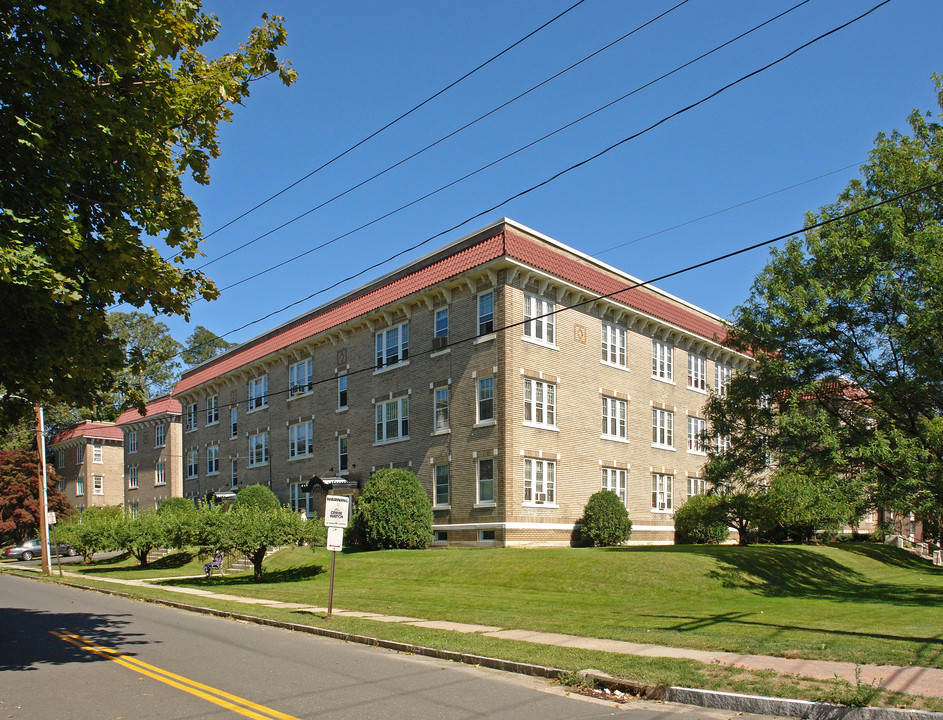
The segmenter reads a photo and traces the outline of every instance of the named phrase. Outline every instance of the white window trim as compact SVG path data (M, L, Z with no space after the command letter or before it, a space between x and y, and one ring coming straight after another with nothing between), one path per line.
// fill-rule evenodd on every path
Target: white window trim
M289 426L289 446L288 457L289 461L303 459L312 457L314 440L313 431L313 424L310 420ZM297 452L298 433L300 429L306 427L307 431L303 439L306 446L306 452Z
M495 476L496 464L493 457L488 457L484 458L478 458L475 464L476 474L476 502L473 508L483 508L496 507L496 480ZM481 484L481 463L490 461L492 469L491 473L492 491L492 500L481 500L480 496Z
M623 504L627 506L628 472L626 469L616 468L605 466L601 468L601 488L605 490L609 490L615 493L620 499ZM610 486L615 484L615 489Z
M266 466L270 463L270 450L269 445L270 439L268 431L266 431L249 436L249 461L248 465L250 468ZM262 455L262 459L258 461L255 460L256 451L253 445L261 443Z
M620 442L625 443L629 442L627 433L628 423L628 401L603 395L602 398L604 411L607 401L611 410L614 403L616 411L620 408L624 410L621 417L622 423L620 428L624 434L618 434L614 435L606 432L601 433L600 438L604 440ZM603 412L602 419L610 420L611 415L607 415ZM611 427L611 420L607 424L607 428Z
M336 402L337 400L336 412L340 412L348 409L349 405L349 378L348 373L345 371L337 374L337 383L336 387L337 395ZM345 402L341 405L342 380L343 378L343 391L346 395Z
M688 416L687 424L688 438L688 453L693 455L706 456L707 453L701 440L700 433L706 430L706 420L692 416ZM700 429L692 432L693 426L699 426Z
M447 462L443 463L435 463L433 466L433 510L447 510L451 509L451 470L450 463ZM444 503L438 503L438 468L443 466L447 468L448 478L448 487L447 492L448 498L448 502Z
M666 473L656 473L652 472L652 492L654 497L656 493L665 497L665 507L660 509L660 504L653 499L651 512L658 514L669 514L673 513L674 483L674 476Z
M219 395L213 395L208 398L205 418L207 427L215 425L219 423ZM211 405L211 401L216 401ZM215 419L210 419L212 415Z
M214 476L219 474L219 468L220 464L219 459L219 445L211 445L207 447L207 476ZM214 463L213 469L211 469L210 462Z
M670 427L665 427L665 434L670 436L670 443L663 443L653 438L651 445L654 448L669 450L674 451L674 430L673 425L674 413L668 410L653 407L652 420L653 433L655 428L662 429L663 425L658 420L659 416L670 420Z
M405 395L376 403L374 413L374 446L406 441L410 439L409 433L411 429L409 421L409 395ZM387 425L391 421L387 408L396 405L396 412L397 436L387 436ZM382 408L382 420L383 438L377 437L377 423L376 413ZM402 431L404 420L407 425L405 435ZM406 412L403 414L404 403Z
M475 397L476 421L474 427L483 427L495 424L496 420L495 383L495 375L491 374L475 378L476 395ZM491 380L491 418L481 419L481 382L490 378Z
M628 334L626 328L607 322L602 322L601 351L605 346L607 358L600 358L601 364L614 368L622 370L629 371L628 364L627 341ZM614 363L610 358L612 354L611 347L615 344L617 360ZM617 361L621 354L622 362ZM614 343L609 341L614 339Z
M559 431L556 423L557 413L557 387L556 383L524 377L523 401L524 405L523 411L524 415L523 426L540 429ZM527 420L528 404L531 404L531 417L536 419L537 407L537 392L538 386L543 386L543 405L542 409L545 422L540 422L535 419ZM531 401L527 400L527 393L528 383L531 387ZM546 422L546 418L552 413L554 422ZM552 403L547 398L552 394Z
M374 375L379 374L394 368L398 368L409 364L409 325L408 320L375 333ZM388 363L388 341L387 336L395 331L396 335L396 351L397 361ZM376 353L376 345L382 341L381 353ZM382 365L378 361L377 354L382 356Z
M349 435L345 434L337 437L337 458L338 476L345 476L349 474ZM347 467L342 469L341 464L342 466L341 460L342 455L347 457ZM341 441L346 441L347 448L345 453L341 453Z
M138 469L138 465L133 465L129 467L128 482L128 490L136 490L139 488Z
M524 320L521 339L527 342L554 349L559 349L556 343L557 338L556 327L556 302L525 292L524 297ZM543 337L539 338L535 336L537 323L541 324ZM554 335L552 340L546 339L549 334ZM533 303L533 312L529 312Z
M247 414L261 410L268 407L268 375L266 374L248 381L247 386L248 390L247 399ZM261 394L255 388L261 385Z
M155 486L164 486L167 484L166 477L166 466L164 462L157 462L155 465Z
M128 454L137 453L137 430L133 430L128 432Z
M93 475L93 495L100 496L104 495L104 475Z
M441 385L433 388L433 430L432 435L443 435L451 433L451 398L450 387L447 385ZM437 396L441 391L445 391L445 427L438 427L439 421L439 406Z
M155 448L165 447L167 439L166 436L167 432L167 426L163 424L155 425L154 431L155 435ZM158 434L160 437L160 442L158 442Z
M297 398L307 396L313 393L313 358L308 358L299 362L290 365L288 370L289 374L288 387L288 394L287 401L291 401ZM300 366L304 366L305 383L298 383L298 373L293 371ZM292 374L296 375L294 381L292 379Z
M104 464L103 455L104 447L103 443L92 442L93 454L93 464Z
M477 294L476 309L476 335L480 338L489 337L495 335L496 310L496 306L494 289L490 289ZM491 300L491 305L490 320L484 322L490 322L490 328L482 333L482 299L490 294Z
M523 474L522 495L525 499L521 502L523 507L559 509L557 502L557 486L556 461L547 459L528 457L524 458L522 470ZM537 502L536 495L537 466L543 466L543 477L544 495L547 495L548 479L548 468L552 468L552 478L551 482L553 489L553 501ZM531 487L532 500L526 500L527 488L528 484L527 475L528 462L532 466Z
M185 470L186 468L186 479L192 479L199 477L199 455L197 450L191 450L187 452Z
M196 417L197 413L197 402L186 404L184 423L184 431L188 433L197 430L197 425Z
M707 360L702 356L688 352L688 370L687 389L703 394L707 394L707 385L706 381L707 373ZM699 366L700 374L695 371ZM699 381L700 385L695 382Z
M652 343L652 378L660 382L664 382L668 384L675 385L673 374L673 354L674 346L653 338ZM664 371L660 370L661 365L665 367Z

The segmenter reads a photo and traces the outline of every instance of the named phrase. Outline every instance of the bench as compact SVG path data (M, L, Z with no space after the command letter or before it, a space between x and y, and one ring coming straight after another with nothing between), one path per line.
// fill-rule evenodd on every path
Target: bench
M213 560L203 565L203 571L207 577L211 576L213 570L219 570L221 576L222 575L223 561L224 554L220 551L215 554Z

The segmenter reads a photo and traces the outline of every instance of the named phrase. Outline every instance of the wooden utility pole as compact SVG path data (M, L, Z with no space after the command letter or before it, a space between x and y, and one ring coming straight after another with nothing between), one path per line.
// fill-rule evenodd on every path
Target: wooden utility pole
M51 574L51 563L47 519L48 508L47 489L47 478L44 433L44 423L42 406L35 402L34 407L36 419L36 439L39 458L39 501L40 505L39 520L41 547L42 570L44 574Z

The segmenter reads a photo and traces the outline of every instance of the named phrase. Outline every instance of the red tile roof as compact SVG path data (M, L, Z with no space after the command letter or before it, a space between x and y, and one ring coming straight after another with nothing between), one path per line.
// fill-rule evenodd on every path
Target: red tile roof
M123 440L122 430L111 423L98 423L90 421L85 421L72 428L61 431L51 438L50 444L54 444L77 438Z
M118 426L139 421L165 413L181 415L181 405L179 401L169 396L165 396L152 401L145 406L145 415L142 416L138 410L134 408L127 410L119 416L116 422Z
M498 224L494 232L453 253L440 257L433 256L428 264L381 283L312 315L302 316L297 321L234 350L184 376L172 392L177 395L277 352L282 349L410 296L445 280L455 277L498 258L508 256L534 268L550 273L599 295L613 294L614 299L644 313L711 340L726 337L723 324L707 314L668 298L646 288L637 288L616 292L630 284L628 280L567 252L566 248L529 235L505 223ZM126 422L123 414L118 423Z

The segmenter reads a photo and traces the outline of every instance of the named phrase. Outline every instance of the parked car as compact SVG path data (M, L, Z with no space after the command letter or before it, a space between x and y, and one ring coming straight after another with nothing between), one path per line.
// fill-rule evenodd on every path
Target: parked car
M41 541L37 539L28 540L20 546L7 548L2 551L1 558L6 559L30 560L41 555ZM65 544L54 545L50 544L51 555L57 555L74 556L78 553L69 545Z

